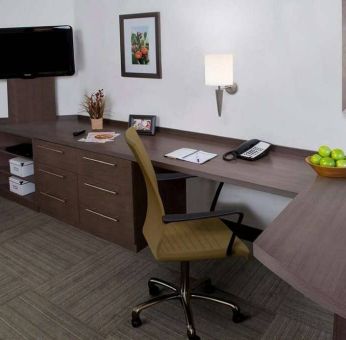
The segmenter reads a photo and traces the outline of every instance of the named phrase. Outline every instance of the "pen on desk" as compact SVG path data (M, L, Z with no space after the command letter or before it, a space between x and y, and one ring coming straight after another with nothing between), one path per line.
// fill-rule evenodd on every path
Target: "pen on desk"
M197 151L194 151L188 154L183 156L182 159L184 159L192 155L197 153Z

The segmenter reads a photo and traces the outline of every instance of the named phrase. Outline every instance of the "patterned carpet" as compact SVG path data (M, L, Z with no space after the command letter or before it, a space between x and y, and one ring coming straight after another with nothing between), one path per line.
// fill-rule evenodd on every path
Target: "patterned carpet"
M178 265L157 263L147 249L137 254L83 232L43 214L37 213L16 204L0 198L0 339L104 339L108 340L123 339L184 339L186 333L183 311L177 302L168 302L142 312L143 326L134 330L130 323L131 307L149 298L146 281L153 275L171 281L178 281ZM217 295L226 296L240 305L243 311L253 317L241 324L232 324L230 311L226 307L193 300L193 310L198 335L203 339L245 339L331 339L333 318L331 314L296 292L255 260L247 262L241 259L231 258L221 261L211 261L191 264L193 278L212 277L219 290Z

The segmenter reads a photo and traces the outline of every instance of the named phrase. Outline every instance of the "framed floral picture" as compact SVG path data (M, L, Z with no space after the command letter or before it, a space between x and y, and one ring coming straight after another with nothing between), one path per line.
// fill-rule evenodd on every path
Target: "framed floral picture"
M158 78L162 78L161 63L160 21L160 12L153 12L149 13L146 13L119 15L120 31L121 67L122 77Z
M150 135L155 135L156 129L156 116L154 115L130 115L129 118L129 125L130 127L134 127L139 134Z

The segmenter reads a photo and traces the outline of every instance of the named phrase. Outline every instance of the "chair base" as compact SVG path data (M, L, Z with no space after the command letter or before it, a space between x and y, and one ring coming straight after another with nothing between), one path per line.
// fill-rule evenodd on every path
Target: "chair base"
M133 308L132 315L132 327L139 327L143 324L140 318L140 313L145 309L165 301L172 300L178 300L181 302L185 316L187 328L187 335L190 340L196 340L200 339L196 334L190 302L191 299L198 299L218 303L230 307L233 312L232 322L239 323L247 319L248 317L240 312L240 310L238 306L229 301L203 294L192 293L189 287L189 262L181 262L181 280L180 287L175 286L175 285L156 278L151 278L148 283L149 291L150 295L154 296L153 298L146 302L140 304ZM203 286L208 293L214 291L210 279L198 283L197 287L201 287ZM174 292L168 294L160 295L160 290L158 286L166 288Z

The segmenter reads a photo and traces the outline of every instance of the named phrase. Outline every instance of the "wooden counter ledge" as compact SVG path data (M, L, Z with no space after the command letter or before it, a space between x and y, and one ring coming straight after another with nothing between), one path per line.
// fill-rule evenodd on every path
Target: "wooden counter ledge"
M299 194L288 206L265 230L254 243L254 256L284 280L308 297L342 317L346 319L346 179L332 179L319 177L309 189Z

